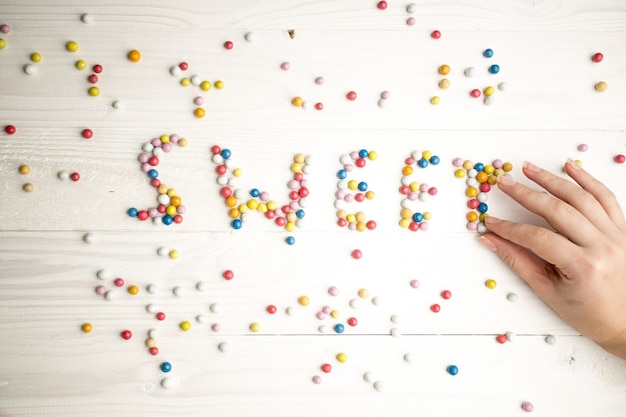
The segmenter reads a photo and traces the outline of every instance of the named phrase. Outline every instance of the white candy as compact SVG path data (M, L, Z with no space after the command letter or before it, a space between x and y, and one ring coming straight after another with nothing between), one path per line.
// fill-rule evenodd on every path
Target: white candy
M159 333L160 332L156 329L153 328L148 331L148 334L150 338L154 338L158 337Z
M28 75L34 75L37 71L34 65L30 64L26 64L23 68L24 73L25 73Z
M373 383L373 386L376 391L383 391L384 387L382 381L377 381Z
M365 372L363 375L364 380L371 383L374 381L374 374L371 372Z
M146 305L146 311L149 313L155 313L157 310L156 306L153 304L150 304Z
M206 316L202 314L200 314L196 316L196 321L199 323L204 323L206 320Z
M147 289L148 293L155 294L158 290L158 288L156 284L149 284L147 287Z
M391 336L394 337L400 337L401 335L401 333L399 329L397 328L392 328L390 332Z
M207 284L204 282L203 281L199 281L196 285L196 289L199 291L205 291L207 288Z
M170 389L176 387L179 383L179 381L175 379L169 377L165 377L167 378L162 379L161 383L162 387L166 389Z
M406 8L407 12L411 14L416 12L417 8L417 5L414 3L409 3Z
M155 148L154 147L151 142L147 142L143 144L142 149L145 152L153 152L151 151Z
M211 312L215 313L219 313L221 309L220 310L220 306L216 303L212 303L210 306L210 308Z
M253 32L249 32L244 35L245 40L249 42L254 42L257 38L256 34Z
M96 274L97 278L101 280L110 279L114 278L113 274L106 270L102 269L103 270L99 270Z
M390 317L390 321L395 324L398 324L400 322L400 318L399 315L395 314Z
M191 84L197 86L201 84L202 80L198 75L194 75L190 77L190 80Z
M81 15L81 21L86 24L89 24L93 22L93 16L86 13Z
M172 76L176 76L180 75L182 71L178 65L177 65L170 67L170 73Z
M230 350L230 347L228 343L226 342L221 342L218 346L218 348L221 352L226 353Z
M473 67L467 67L464 72L465 76L470 78L475 76L476 72L475 68Z
M413 354L409 353L406 353L403 358L405 362L409 363L413 362L414 358Z
M164 247L161 247L157 249L157 254L164 257L169 255L169 253L168 249Z
M493 104L495 99L494 98L493 96L488 96L484 98L484 104L487 105L491 105Z
M70 173L67 171L59 171L57 175L57 177L61 180L65 180L69 179Z
M182 296L184 291L183 290L181 287L174 287L172 291L175 296Z
M115 300L117 298L117 294L113 291L107 291L104 298L109 301Z

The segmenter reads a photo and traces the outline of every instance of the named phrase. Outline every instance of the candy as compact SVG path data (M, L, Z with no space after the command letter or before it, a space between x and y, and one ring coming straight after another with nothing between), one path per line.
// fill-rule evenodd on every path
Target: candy
M598 63L602 61L604 57L602 53L598 52L592 55L591 60L596 63Z
M85 333L90 333L93 329L93 325L90 323L85 323L81 326L81 330Z
M66 44L66 48L68 51L73 53L74 52L78 51L79 47L78 43L74 41L68 41Z
M224 46L225 49L229 50L233 49L234 45L232 41L226 41L223 46Z
M455 365L450 365L447 367L447 371L450 375L454 376L458 374L459 370L457 366Z
M440 31L439 30L435 30L431 32L431 38L436 39L440 39L441 37L442 36Z
M129 51L127 55L127 57L130 61L135 62L135 63L140 61L141 57L141 53L137 50L133 49L134 50Z
M615 154L614 160L616 163L621 164L625 162L626 160L626 156L622 154L617 154L616 156Z
M521 406L522 409L526 412L531 412L534 410L534 406L531 402L525 401L524 401Z
M387 2L383 0L382 0L377 3L377 8L381 10L385 10L388 6Z
M608 86L607 82L601 81L597 83L596 83L594 87L596 91L601 92L603 92L607 90Z

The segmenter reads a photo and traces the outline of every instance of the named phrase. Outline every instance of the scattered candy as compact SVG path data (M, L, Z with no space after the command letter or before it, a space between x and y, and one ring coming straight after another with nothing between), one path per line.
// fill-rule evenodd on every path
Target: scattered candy
M356 249L351 252L351 254L352 258L357 259L361 259L362 256L362 252L360 250Z
M81 21L86 24L92 23L93 21L93 16L85 13L81 15Z
M70 174L69 177L72 181L76 182L80 180L80 174L78 172L74 172Z
M439 30L435 30L431 32L431 38L436 39L440 39L441 37L441 32Z
M19 173L23 175L25 175L29 174L31 170L30 166L26 165L21 165L18 169Z
M234 49L233 48L234 45L232 41L226 41L224 44L224 48L228 50Z
M135 62L135 63L140 61L141 57L141 53L137 50L130 50L132 51L128 52L127 57L130 61Z
M616 156L615 154L614 160L616 163L621 164L625 162L626 160L626 156L622 154L617 154Z
M377 8L381 10L385 10L388 6L387 2L383 0L382 0L378 2L377 7Z
M94 242L96 238L94 233L85 233L83 236L82 240L86 243L92 243Z
M510 293L508 294L507 295L507 300L511 302L515 302L518 301L519 298L517 294L515 293Z
M122 330L121 336L123 339L128 340L132 338L132 332L129 330L124 330L123 332Z
M291 64L288 62L285 62L281 63L281 69L286 71L290 69L291 68Z
M161 371L165 373L169 373L172 369L172 366L170 362L162 362L160 366Z
M550 345L555 345L557 341L555 336L553 335L547 335L544 340L546 341L544 342Z
M90 323L84 323L81 327L82 331L85 333L90 333L93 329L93 325Z
M525 401L524 401L521 406L522 409L526 412L531 412L534 410L534 406L531 402Z
M488 279L485 283L485 286L489 289L495 289L497 285L497 283L496 281L492 279Z
M34 191L35 188L33 184L31 183L25 183L22 188L23 188L24 191L29 193Z
M598 52L594 54L593 54L591 58L592 61L596 63L598 63L602 61L604 57L602 53Z
M79 47L78 43L74 41L70 41L66 43L66 48L68 51L73 53L74 52L78 51Z
M450 365L447 367L447 371L450 375L454 376L458 374L459 370L457 366L455 365Z
M596 83L594 87L596 91L601 92L603 92L607 90L608 86L606 82L602 81Z
M586 152L588 149L588 145L586 144L580 144L580 146L579 144L577 148L578 150L578 151L582 152Z
M28 75L33 75L37 72L35 67L31 64L26 64L23 68L24 73L25 73Z
M5 129L5 133L9 134L7 135L12 135L16 133L16 127L13 125L6 125L4 131Z
M37 63L41 62L43 58L41 54L37 52L35 52L31 54L30 58L33 62Z
M488 48L483 51L483 56L487 58L489 58L493 57L494 53L494 51L493 50Z

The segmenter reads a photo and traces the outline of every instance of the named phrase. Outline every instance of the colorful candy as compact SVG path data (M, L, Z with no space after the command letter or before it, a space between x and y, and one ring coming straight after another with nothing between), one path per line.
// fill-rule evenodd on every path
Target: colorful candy
M400 214L400 218L399 226L414 232L420 230L425 231L429 228L428 221L433 217L430 212L413 212L410 207L413 201L418 201L425 202L432 196L436 195L438 191L436 187L431 187L424 183L421 184L410 179L415 170L413 166L423 169L431 165L438 165L440 161L439 157L426 150L422 152L414 151L405 160L405 165L402 170L403 175L401 179L400 193L406 196L401 202L402 208Z
M375 193L369 189L369 185L364 181L351 180L348 178L351 172L356 168L364 168L368 160L372 161L377 159L378 155L377 151L369 151L364 148L359 151L354 151L341 157L342 168L337 172L337 176L340 180L337 184L337 190L335 194L335 206L338 210L337 213L338 220L337 224L341 227L348 227L349 230L356 230L361 232L367 230L374 230L378 224L373 220L367 220L366 212L360 211L354 213L350 213L343 207L347 203L362 203L367 200L371 200L375 197Z

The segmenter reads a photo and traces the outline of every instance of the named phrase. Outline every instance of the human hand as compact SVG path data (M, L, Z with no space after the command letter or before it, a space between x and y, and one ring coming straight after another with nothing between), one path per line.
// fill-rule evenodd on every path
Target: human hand
M559 177L530 163L524 163L523 172L530 179L545 189L548 193L531 189L504 176L499 177L498 187L505 193L527 209L544 218L553 229L503 220L493 217L487 217L485 223L489 232L480 237L480 241L492 250L571 326L609 352L626 360L626 219L612 191L568 158L564 170L576 183Z

